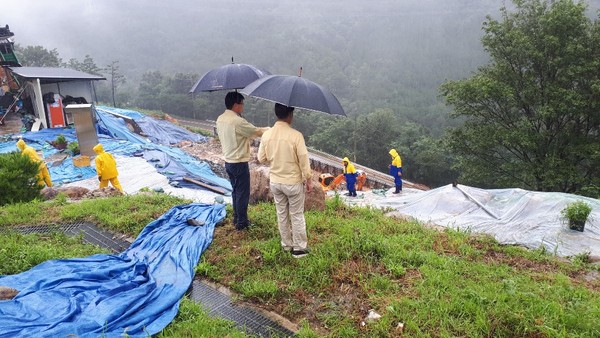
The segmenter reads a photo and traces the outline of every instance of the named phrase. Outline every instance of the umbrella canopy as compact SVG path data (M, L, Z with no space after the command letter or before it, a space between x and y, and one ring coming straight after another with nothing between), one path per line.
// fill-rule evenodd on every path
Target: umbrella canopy
M292 107L336 115L346 116L344 110L336 97L329 91L320 85L299 76L277 75L269 75L255 81L240 91L243 94Z
M191 89L189 93L208 92L223 90L227 90L242 89L252 82L260 78L270 74L270 72L261 69L255 66L247 64L240 64L232 63L211 70L202 76Z

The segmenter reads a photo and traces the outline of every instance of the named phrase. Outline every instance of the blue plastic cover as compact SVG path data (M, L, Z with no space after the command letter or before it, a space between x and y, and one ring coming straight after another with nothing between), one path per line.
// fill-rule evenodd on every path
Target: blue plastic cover
M206 137L199 134L193 133L168 121L162 120L157 120L152 118L144 117L143 118L135 119L135 121L142 130L145 135L154 143L165 145L171 145L179 143L183 141L204 142L208 141Z
M193 281L194 269L201 255L212 241L215 224L224 219L226 214L225 205L218 204L212 205L196 203L174 207L158 219L148 224L126 251L116 255L101 254L80 258L47 261L27 271L14 275L0 277L0 285L10 287L21 291L11 300L0 301L0 337L121 337L127 335L131 337L147 337L161 331L171 322L178 312L179 302ZM191 226L186 223L191 218L206 222L204 226Z
M131 134L128 129L124 130L121 128L127 128L123 120L110 114L111 112L128 117L134 120L136 124L140 127L144 135L155 144L170 145L176 144L182 141L204 142L208 139L201 135L191 132L168 121L151 118L135 111L116 108L103 106L96 107L96 113L99 120L99 125L104 125L99 131L111 136L129 139L129 135L124 134ZM115 126L122 130L110 133L115 131Z
M97 124L97 130L99 134L107 135L113 138L117 138L127 140L133 143L143 144L150 143L150 141L137 134L134 133L129 130L124 120L121 118L116 117L108 113L105 113L99 110L96 110Z
M227 179L217 176L212 170L208 164L197 159L178 148L174 148L164 145L153 143L129 130L122 119L99 110L95 113L99 121L97 125L100 130L106 130L98 135L99 141L106 151L114 155L131 156L135 154L141 155L148 151L154 153L158 151L166 155L160 156L162 163L173 162L172 168L160 170L169 180L178 182L177 186L198 189L205 189L196 185L183 181L184 176L232 191L231 183ZM58 151L47 142L54 140L61 134L70 142L78 141L74 128L52 128L34 132L28 132L22 135L23 139L36 150L43 152L45 159ZM94 166L81 168L75 167L70 159L66 159L58 166L49 167L50 174L54 184L68 183L90 178L96 175ZM15 141L0 143L0 153L18 151ZM144 116L136 112L110 108L111 110L116 109L120 114L130 116ZM176 175L167 175L167 171L177 173ZM145 158L156 157L144 155Z

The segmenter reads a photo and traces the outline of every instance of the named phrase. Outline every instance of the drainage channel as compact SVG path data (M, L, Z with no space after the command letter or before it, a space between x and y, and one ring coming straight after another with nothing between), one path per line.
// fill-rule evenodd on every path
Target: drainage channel
M234 322L238 328L242 329L249 335L259 337L293 337L295 333L260 313L248 307L236 305L227 294L202 281L194 280L188 292L191 299L200 304L207 310L210 316L226 319ZM88 222L80 222L75 224L57 225L29 226L10 228L0 228L0 233L5 233L13 231L23 234L62 232L70 236L76 236L81 235L86 243L92 244L109 249L115 253L121 252L128 248L130 243L123 239L116 237L111 233L103 230Z

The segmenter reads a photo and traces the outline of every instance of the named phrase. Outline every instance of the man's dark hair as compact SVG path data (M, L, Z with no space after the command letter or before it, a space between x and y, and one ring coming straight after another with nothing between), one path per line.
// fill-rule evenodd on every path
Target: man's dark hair
M230 92L226 94L225 101L225 105L227 109L232 109L234 104L239 104L243 103L244 99L243 95L241 93L237 92Z
M294 111L294 107L290 107L277 103L275 105L274 111L275 109L275 115L276 115L278 119L285 119Z

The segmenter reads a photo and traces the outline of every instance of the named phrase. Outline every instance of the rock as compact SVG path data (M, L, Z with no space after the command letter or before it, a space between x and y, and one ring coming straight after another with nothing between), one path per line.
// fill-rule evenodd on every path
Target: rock
M273 202L273 197L269 187L270 180L269 179L269 168L266 166L252 164L250 168L250 204L255 204L259 202ZM305 210L325 210L325 195L318 182L318 174L314 172L312 180L312 189L310 193L306 193L305 198Z
M269 168L265 166L255 165L251 165L250 170L250 199L249 204L255 204L261 202L273 202L273 197L270 191L269 184Z
M41 193L43 200L49 200L54 198L60 193L64 193L68 198L75 199L80 199L84 197L89 191L89 189L81 187L51 187L42 189Z
M305 210L316 210L321 211L325 210L325 194L321 187L320 183L318 182L318 178L319 174L313 171L312 184L312 188L311 192L306 194L305 199Z
M13 298L17 295L19 291L10 287L0 286L0 300L9 300Z
M107 197L112 196L118 196L123 195L119 190L111 186L104 188L90 191L84 196L87 198Z
M368 323L371 322L375 321L381 318L382 316L376 312L375 313L374 309L370 309L367 316L364 321Z

